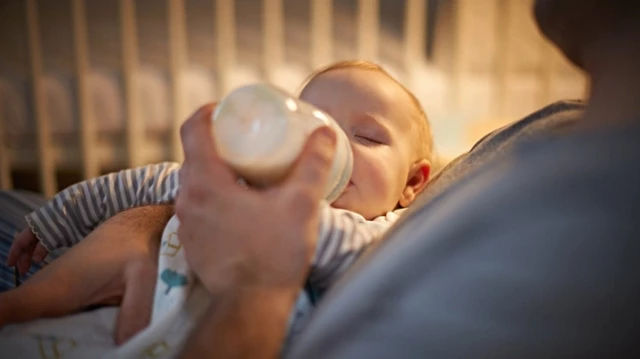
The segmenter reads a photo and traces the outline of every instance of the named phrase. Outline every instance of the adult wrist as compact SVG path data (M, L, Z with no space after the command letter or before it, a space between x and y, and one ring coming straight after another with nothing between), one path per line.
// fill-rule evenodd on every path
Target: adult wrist
M284 271L277 273L270 272L265 275L259 271L247 273L237 269L221 273L219 270L214 272L211 268L205 268L202 272L197 274L205 287L213 296L244 296L252 293L263 295L272 295L276 293L297 293L303 287L305 279L307 278L309 266L302 269L298 270Z
M237 357L270 358L278 356L284 339L291 310L294 305L299 289L291 287L247 286L243 287L231 286L212 298L212 302L197 328L193 333L182 354L181 358L187 358L208 356L213 357Z

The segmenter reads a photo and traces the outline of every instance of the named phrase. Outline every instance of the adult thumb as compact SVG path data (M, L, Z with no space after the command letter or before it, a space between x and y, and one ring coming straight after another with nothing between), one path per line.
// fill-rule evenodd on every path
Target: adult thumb
M310 136L296 162L289 177L287 178L286 185L294 185L307 188L316 198L321 199L324 193L336 148L336 133L330 127L324 126L315 130Z
M117 319L114 336L115 344L120 345L148 326L151 319L153 301L157 272L156 265L151 262L147 263L137 263L128 268L125 274L125 285L123 297Z

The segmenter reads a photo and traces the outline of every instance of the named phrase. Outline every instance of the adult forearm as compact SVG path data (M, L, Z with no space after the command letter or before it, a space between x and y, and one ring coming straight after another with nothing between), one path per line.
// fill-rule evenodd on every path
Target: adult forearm
M246 289L232 289L215 297L210 307L201 320L200 324L195 328L182 353L181 358L274 358L279 356L285 334L290 313L299 290L298 288L279 288Z
M155 266L161 233L167 221L173 213L173 205L156 205L136 208L118 214L100 226L85 239L38 272L16 289L0 294L0 325L25 321L43 317L53 317L71 313L89 305L118 302L125 290L125 282L140 287L142 283L155 282ZM140 301L152 303L152 292L148 298L140 298ZM143 278L142 272L151 274ZM132 313L133 317L141 313Z
M109 222L115 225L123 226L128 232L133 231L147 234L149 238L159 239L168 221L174 213L174 205L170 204L159 204L157 205L148 205L127 210L118 214L111 218Z

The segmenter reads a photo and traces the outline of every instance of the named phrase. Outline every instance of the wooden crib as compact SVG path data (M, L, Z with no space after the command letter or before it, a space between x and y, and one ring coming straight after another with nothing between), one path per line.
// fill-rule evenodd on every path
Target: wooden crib
M271 81L293 92L312 69L345 57L369 59L380 62L410 88L424 104L433 126L437 144L446 158L460 151L473 139L469 134L494 127L560 97L581 97L585 86L584 78L543 41L531 25L519 23L531 1L513 0L250 0L170 0L154 2L164 11L160 16L166 24L166 33L158 38L168 50L167 67L159 69L141 62L140 42L141 16L137 5L151 6L148 1L114 0L118 21L120 63L117 68L105 69L93 65L87 8L97 3L86 0L59 1L67 7L71 33L71 74L62 74L47 70L43 26L49 4L38 0L16 0L6 2L23 21L26 52L26 75L22 77L0 67L0 185L2 189L31 188L50 196L66 184L113 170L164 160L181 160L181 149L178 134L180 123L199 105L220 97L236 86L255 81ZM251 33L248 48L255 48L255 66L242 66L242 60L252 55L239 55L239 47L244 29L236 20L257 11L261 22L258 31ZM195 63L188 56L198 49L187 47L193 36L209 36L216 45L210 67ZM187 7L209 2L211 32L205 35L190 31ZM286 58L292 44L287 40L303 33L304 37L290 60ZM522 34L535 50L526 52L519 46ZM288 9L297 6L299 11L290 16ZM532 62L528 53L535 53L536 61ZM4 39L12 39L13 34L4 34Z

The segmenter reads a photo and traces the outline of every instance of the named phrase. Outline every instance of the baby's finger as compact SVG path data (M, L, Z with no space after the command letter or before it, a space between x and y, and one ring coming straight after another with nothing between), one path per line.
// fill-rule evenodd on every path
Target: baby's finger
M6 264L8 265L6 266L15 266L21 253L22 253L22 247L20 247L14 242L10 248Z
M29 256L32 253L28 250L32 249L32 245L37 242L36 238L33 234L30 229L27 228L17 234L14 238L8 255L7 264L8 266L12 266L16 265L22 253L27 252Z
M23 275L30 269L31 265L31 256L30 252L23 252L19 257L17 261L16 265L21 276L22 275Z
M47 255L48 251L41 243L37 243L35 249L33 253L32 260L33 262L38 263L42 261Z

